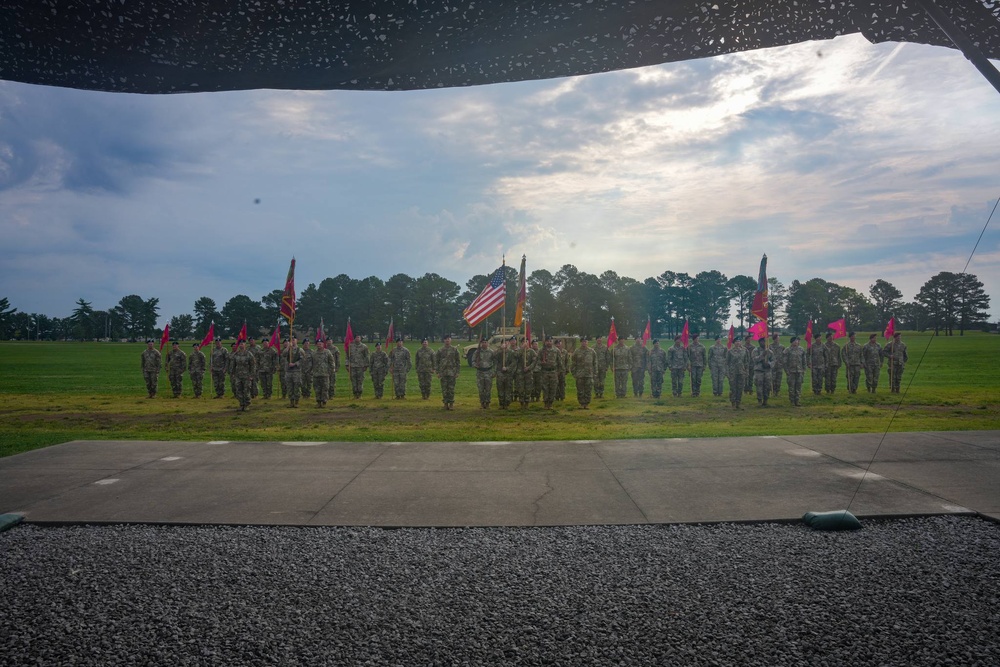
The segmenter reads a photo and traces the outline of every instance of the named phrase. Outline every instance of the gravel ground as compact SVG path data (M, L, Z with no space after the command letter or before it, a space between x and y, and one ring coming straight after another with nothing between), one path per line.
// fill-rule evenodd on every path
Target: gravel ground
M751 525L437 529L97 526L46 528L22 525L0 535L0 665L461 665L465 664L642 665L999 665L1000 656L1000 526L975 518L946 517L865 523L864 530L845 533L815 532L801 525Z

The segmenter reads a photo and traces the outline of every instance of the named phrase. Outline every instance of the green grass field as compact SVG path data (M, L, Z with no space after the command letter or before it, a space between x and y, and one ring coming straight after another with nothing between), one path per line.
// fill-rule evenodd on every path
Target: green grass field
M458 381L456 411L444 412L436 379L430 401L420 400L415 372L410 374L406 401L393 401L387 381L386 398L374 400L369 381L363 399L351 399L347 374L341 369L337 379L337 396L322 410L306 399L297 410L287 408L287 401L257 399L246 414L237 412L234 398L193 400L186 375L184 398L172 399L166 375L161 373L158 398L147 399L139 364L141 344L0 342L0 457L74 439L414 441L475 441L612 439L865 432L925 430L971 430L1000 428L1000 335L974 334L949 338L904 334L910 357L903 383L906 395L889 395L885 368L878 394L848 395L842 374L836 395L813 397L806 379L802 409L790 409L785 392L767 409L757 408L755 398L747 396L742 411L732 411L727 397L712 397L710 378L706 371L702 396L652 399L648 392L644 398L594 400L589 411L578 409L572 377L568 378L567 400L549 412L536 403L522 411L517 405L503 413L494 406L487 412L479 408L473 370L464 365Z

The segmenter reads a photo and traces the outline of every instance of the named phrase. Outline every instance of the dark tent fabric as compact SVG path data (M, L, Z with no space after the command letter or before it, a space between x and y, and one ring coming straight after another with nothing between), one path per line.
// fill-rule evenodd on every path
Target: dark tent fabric
M0 78L36 84L133 93L174 93L264 88L398 90L464 86L595 73L831 38L859 32L872 42L914 42L952 47L951 43L915 0L878 1L856 0L580 0L570 1L540 0L377 0L332 2L324 0L6 0L0 4ZM935 2L989 58L1000 58L1000 2L983 0L939 0Z

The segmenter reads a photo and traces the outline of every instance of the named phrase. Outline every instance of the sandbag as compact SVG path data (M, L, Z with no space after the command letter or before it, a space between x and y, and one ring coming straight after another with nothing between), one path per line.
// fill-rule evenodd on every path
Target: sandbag
M860 522L849 510L837 510L839 511L817 512L807 512L802 519L805 524L816 530L834 531L847 530L855 530L863 528Z

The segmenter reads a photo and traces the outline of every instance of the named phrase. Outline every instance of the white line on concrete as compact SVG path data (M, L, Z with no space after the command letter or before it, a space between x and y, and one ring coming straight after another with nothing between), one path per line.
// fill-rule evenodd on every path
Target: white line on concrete
M842 471L837 471L840 475L856 479L864 479L864 481L884 481L885 478L874 473L868 472L867 473L863 470L840 470Z
M280 442L280 444L287 446L302 446L300 447L316 446L326 444L326 441L288 441L286 442Z
M477 441L475 442L471 442L468 444L473 445L495 446L502 445L509 445L513 443L509 441Z
M167 456L169 457L164 457L159 460L163 461L173 461L180 460L184 457L174 456Z
M210 441L206 444L213 445L217 445L230 444L230 441Z
M595 444L599 442L598 440L577 440L573 441L570 441L576 444Z
M111 479L105 479L96 481L94 484L99 485L109 485L121 481L117 478L113 478Z
M818 457L822 455L818 452L813 450L805 449L790 449L785 451L786 453L794 456L807 457Z

